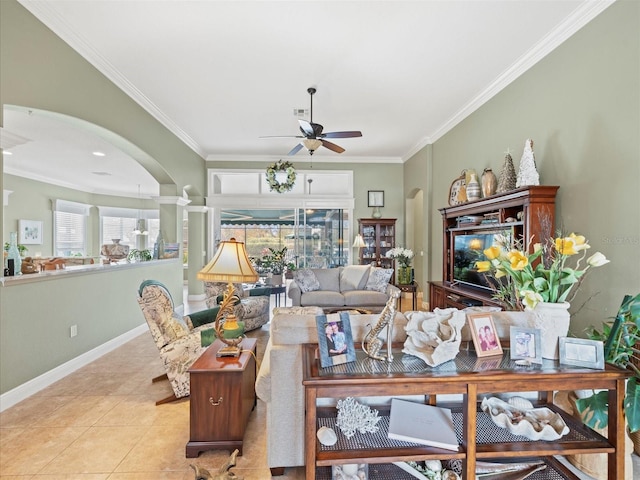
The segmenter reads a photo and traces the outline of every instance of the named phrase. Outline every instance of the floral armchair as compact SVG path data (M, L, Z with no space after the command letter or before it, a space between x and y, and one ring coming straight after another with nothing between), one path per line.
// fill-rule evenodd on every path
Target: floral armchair
M245 332L256 329L269 322L270 316L270 287L246 289L244 291L241 284L234 284L234 294L240 298L240 302L234 307L234 313L239 321L244 322L244 326ZM221 300L223 294L227 288L227 284L218 282L205 282L205 291L206 297L205 302L208 308L213 308L218 305Z
M172 298L166 286L155 280L145 280L140 286L138 292L138 301L152 336L159 350L166 374L153 379L154 382L167 378L171 384L174 394L164 399L157 401L156 405L170 402L190 395L190 387L188 369L207 347L202 345L201 332L212 330L218 308L209 309L182 317L175 313Z

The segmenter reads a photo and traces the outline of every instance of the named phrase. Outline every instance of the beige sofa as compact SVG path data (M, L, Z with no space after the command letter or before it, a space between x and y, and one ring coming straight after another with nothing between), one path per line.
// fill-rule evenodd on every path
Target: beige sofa
M273 475L281 475L284 471L284 467L300 466L304 465L304 391L302 383L302 345L306 343L317 343L316 315L323 313L320 307L290 307L288 308L276 308L270 324L270 336L256 382L256 392L259 398L266 403L267 423L267 461ZM360 343L368 330L366 326L377 322L380 314L350 314L350 322L356 350L360 347ZM405 327L408 321L403 314L398 312L395 317L393 333L393 341L402 342L406 339ZM386 339L386 328L379 337Z
M294 272L294 279L289 286L288 294L293 306L319 306L325 308L349 307L366 309L375 312L381 311L390 297L392 291L398 291L397 287L388 283L388 276L385 281L380 281L384 276L384 269L363 265L351 265L349 266L327 269L306 269ZM305 278L301 274L306 273L316 280L315 286L305 288ZM393 270L389 274L393 276Z

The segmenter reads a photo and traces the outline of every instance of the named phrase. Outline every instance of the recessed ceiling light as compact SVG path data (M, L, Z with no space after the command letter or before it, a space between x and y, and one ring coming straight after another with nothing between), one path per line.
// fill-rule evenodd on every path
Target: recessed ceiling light
M99 176L111 176L111 173L102 171L95 171L91 173Z
M93 151L95 152L92 152L94 156L104 157L106 154L102 152L98 151Z
M9 151L4 151L3 149L3 155L13 155L13 153Z

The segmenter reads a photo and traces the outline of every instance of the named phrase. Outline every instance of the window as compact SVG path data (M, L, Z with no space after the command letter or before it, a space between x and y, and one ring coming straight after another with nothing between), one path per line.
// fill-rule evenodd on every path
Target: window
M120 239L120 243L129 246L131 250L136 249L147 249L151 248L158 234L159 228L159 210L143 210L126 208L108 207L99 206L100 218L100 232L101 244L108 244L112 243L113 239Z
M87 244L86 229L87 217L91 206L83 204L61 200L56 200L54 210L54 252L55 256L83 256L87 254L86 242Z

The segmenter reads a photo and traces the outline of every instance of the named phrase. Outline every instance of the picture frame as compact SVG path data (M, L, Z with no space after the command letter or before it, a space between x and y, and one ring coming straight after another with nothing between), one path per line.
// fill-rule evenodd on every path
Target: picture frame
M27 220L19 219L18 240L19 244L43 244L43 221L31 220Z
M593 340L569 337L559 337L559 364L579 366L594 369L604 370L604 346L602 341Z
M502 355L503 351L492 316L487 313L476 313L474 314L467 314L467 319L475 348L477 357L481 357L497 355Z
M384 207L384 191L380 190L368 190L368 207Z
M512 360L526 360L531 363L542 364L541 334L541 330L539 329L510 326L510 356Z
M335 314L321 315L316 316L316 323L318 334L318 345L320 362L322 367L325 368L355 361L356 356L349 316L349 312L340 312Z

